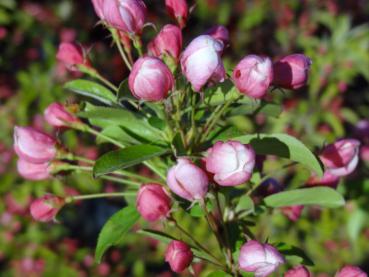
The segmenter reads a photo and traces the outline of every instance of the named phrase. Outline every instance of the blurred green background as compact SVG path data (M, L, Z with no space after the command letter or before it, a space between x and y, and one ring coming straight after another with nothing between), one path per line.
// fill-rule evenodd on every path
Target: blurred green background
M227 119L244 132L286 132L301 139L312 149L318 149L340 137L356 137L362 141L361 161L358 170L339 184L338 189L347 199L346 207L334 210L306 208L296 222L290 220L279 210L258 216L254 229L260 238L272 237L274 241L283 241L303 248L316 263L311 269L315 274L325 273L331 276L343 264L356 264L369 273L369 131L360 129L369 118L369 1L307 0L296 1L258 0L199 0L190 4L196 4L184 33L185 45L194 37L216 24L222 24L230 30L231 42L224 55L225 67L230 71L240 58L250 53L268 55L274 59L292 53L304 53L312 59L313 63L308 87L294 92L273 91L274 96L283 107L283 111L277 118L237 115ZM0 0L0 197L0 276L174 276L163 260L164 245L132 233L123 246L109 251L101 265L93 264L93 254L97 236L106 219L123 205L120 201L88 201L63 209L60 219L61 224L40 224L31 220L28 210L31 199L49 192L61 195L81 194L120 189L114 185L94 180L88 175L76 174L42 182L30 182L22 179L16 174L14 154L12 150L13 125L30 125L50 131L40 116L47 105L54 101L79 102L78 98L62 89L63 82L78 77L78 73L69 73L54 57L61 41L78 41L88 48L94 65L117 85L128 74L116 50L112 47L108 32L96 24L97 20L89 0L32 1L18 0ZM59 138L71 149L93 159L102 151L89 136L78 136L71 130ZM301 168L298 174L290 175L286 172L274 172L275 166L272 160L266 164L266 171L274 173L274 177L289 187L303 186L308 172ZM163 0L148 1L149 20L159 28L170 21L166 14ZM194 229L191 225L194 219L183 217L183 225L193 229L198 238L207 239L206 226L200 218ZM156 34L153 28L146 28L142 39L147 42ZM198 263L194 271L206 277L207 267Z

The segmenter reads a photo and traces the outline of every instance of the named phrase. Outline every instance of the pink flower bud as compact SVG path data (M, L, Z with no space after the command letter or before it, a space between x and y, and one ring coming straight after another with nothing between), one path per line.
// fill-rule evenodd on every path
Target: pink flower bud
M208 154L206 158L206 170L214 174L214 181L223 186L236 186L246 182L251 178L252 173L255 163L255 153L250 145L245 145L237 141L230 140L226 142L217 142L213 147L208 150Z
M202 199L204 198L207 192L209 183L208 178L206 174L203 170L192 163L189 159L185 158L179 158L176 165L171 168L168 172L167 179L167 183L170 189L176 194L181 197L190 201Z
M32 216L35 220L43 222L46 222L54 220L56 215L63 206L65 201L61 198L53 195L46 195L42 197L37 199L31 203L30 210Z
M360 157L364 162L368 163L369 161L369 146L367 145L363 146L362 146L360 150Z
M174 25L169 24L164 26L155 38L148 45L148 51L150 55L160 58L165 57L163 56L168 55L171 57L177 62L181 51L182 45L182 32L178 27Z
M56 102L51 104L45 109L44 114L45 119L51 126L58 127L68 127L72 124L80 122L79 119L69 112L66 109L62 104Z
M227 28L221 25L218 25L211 28L204 33L205 35L209 35L218 41L222 42L223 46L226 47L229 43L230 38L229 37L229 32Z
M329 145L324 148L320 156L319 156L325 167L328 172L333 175L338 176L344 176L348 175L354 171L358 163L359 159L358 154L359 156L360 141L353 139L341 139L332 144Z
M188 16L188 6L186 0L165 0L165 3L167 11L171 17L177 21L178 25L182 28L184 28L186 24Z
M174 86L174 78L171 72L167 66L159 59L152 57L143 57L136 61L129 76L129 87L134 97L141 100L150 101L159 101L165 99L169 92Z
M241 60L234 69L232 77L234 83L237 88L241 93L253 98L262 98L266 94L271 82L273 78L272 61L267 57L262 57L255 55L248 55Z
M14 149L17 154L20 158L32 163L44 163L49 161L55 158L57 152L56 145L56 140L48 135L44 133L38 131L30 127L20 127L16 126L14 129Z
M300 265L291 269L284 274L284 277L310 277L312 276L309 271L305 266Z
M43 163L38 164L29 162L23 159L19 159L17 162L17 170L20 175L24 178L28 180L43 180L47 179L51 177L50 174L49 162Z
M201 35L193 40L183 52L181 58L181 65L183 74L185 75L187 79L192 85L194 90L198 92L202 87L208 83L213 84L219 82L223 82L225 78L225 70L220 56L223 50L223 44L208 35Z
M103 20L104 18L103 9L104 1L107 1L105 0L92 0L92 2L95 12L99 18Z
M132 34L140 34L143 28L146 18L146 6L142 0L111 0L103 2L103 17L107 24L121 31Z
M331 174L329 171L325 171L322 178L321 176L321 178L314 174L308 179L307 184L309 186L328 186L334 188L336 188L339 182L339 177Z
M66 42L62 42L59 46L59 48L56 56L57 60L58 60L64 64L68 70L74 71L78 71L77 65L78 66L79 65L90 66L90 63L88 59L86 59L85 54L83 49L80 45L73 43Z
M151 183L142 185L138 193L136 201L136 205L137 209L141 215L145 220L153 222L168 215L171 207L171 200L165 190L162 186L158 184Z
M294 54L287 56L274 63L273 67L274 75L273 84L274 84L283 88L290 89L297 89L302 87L307 84L309 70L312 63L310 59L302 54Z
M239 265L241 269L247 272L254 272L255 277L266 277L277 269L281 264L285 263L283 256L278 252L276 248L268 244L263 244L258 242L254 240L250 240L242 246L240 252L239 261Z
M281 209L283 214L290 220L294 222L298 220L299 219L304 208L304 206L300 205L298 205L296 206L282 207Z
M184 271L191 263L193 259L193 254L189 246L183 242L181 241L172 241L168 246L168 247L165 254L165 261L168 262L173 272L180 273Z
M336 273L335 277L367 277L368 275L358 267L349 265L344 267L341 270Z

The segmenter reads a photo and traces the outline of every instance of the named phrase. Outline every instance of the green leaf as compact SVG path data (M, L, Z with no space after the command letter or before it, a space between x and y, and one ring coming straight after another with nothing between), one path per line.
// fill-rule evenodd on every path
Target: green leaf
M190 210L190 215L193 217L204 217L205 215L205 214L202 208L199 203L197 203L193 205L193 206ZM210 211L210 213L213 209L213 204L211 202L207 202L206 206L207 206L208 211Z
M349 237L352 242L356 242L362 229L363 229L365 225L367 220L367 216L365 212L361 209L357 209L350 215L349 219L346 224L346 226L347 232Z
M266 205L273 208L290 206L299 205L318 205L323 207L336 208L341 206L345 204L345 201L341 194L340 194L335 190L331 188L327 187L315 187L311 188L307 188L285 191L268 196L264 200Z
M99 84L92 81L80 79L76 80L75 80L65 83L64 88L72 91L78 94L92 98L97 100L103 103L109 105L113 105L111 104L116 103L116 96L107 88Z
M154 239L162 242L167 244L171 242L172 240L176 240L175 238L163 232L155 230L146 229L142 229L136 232L138 233L147 236L148 236Z
M282 109L281 105L274 103L269 103L265 101L258 101L254 102L250 101L250 103L244 104L238 107L232 109L230 113L231 116L238 115L248 115L262 113L268 116L274 117L278 117L281 113Z
M97 160L93 169L93 173L95 177L110 173L116 170L126 168L140 163L151 158L162 155L168 152L168 149L152 145L143 144L141 145L130 146L126 148L114 151L109 152L103 155Z
M223 271L215 271L207 275L207 277L231 277L233 276Z
M142 142L143 143L154 142L158 143L163 141L161 134L161 131L153 127L148 123L146 118L138 116L128 110L122 109L95 106L88 104L83 112L78 114L80 117L87 118L93 126L97 126L103 128L114 126L119 126L123 128L126 133L134 139Z
M274 155L280 157L289 159L300 163L316 173L320 178L323 174L323 168L320 162L314 154L301 142L295 138L291 136L284 134L256 134L252 135L248 135L232 138L235 140L237 140L243 143L247 143L251 144L257 154L266 155Z
M101 260L103 255L108 248L112 246L121 244L123 242L125 235L133 226L138 220L140 216L139 214L133 206L129 206L122 209L113 215L107 222L102 229L99 235L95 252L95 260L99 263Z
M309 258L303 250L297 247L289 245L285 243L282 242L275 245L275 246L278 250L280 252L287 258L287 260L293 259L295 260L295 264L303 264L309 266L314 266L314 262Z
M247 195L243 195L239 200L235 209L235 210L237 213L241 213L242 215L246 215L252 213L254 213L255 209L254 203L252 199Z

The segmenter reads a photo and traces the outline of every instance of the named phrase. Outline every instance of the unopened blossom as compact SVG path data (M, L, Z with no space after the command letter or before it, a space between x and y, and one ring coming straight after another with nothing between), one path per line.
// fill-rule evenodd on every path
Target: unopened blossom
M17 170L20 175L24 178L28 180L45 180L51 177L51 169L50 164L49 162L41 163L32 163L23 159L19 159L17 162Z
M145 23L147 10L145 3L141 0L104 0L102 7L102 17L107 24L121 31L131 34L139 34L141 33Z
M16 126L14 129L14 149L17 154L20 158L32 163L43 163L48 162L55 158L57 153L56 144L56 140L50 136L31 127L22 127Z
M325 167L326 171L332 175L340 177L345 176L350 174L354 171L358 164L359 159L360 141L353 139L341 139L332 144L325 147L322 152L319 156Z
M164 218L168 215L171 208L171 200L164 188L158 184L150 183L142 185L137 195L136 204L137 209L143 218L148 221L156 221L160 219L160 218Z
M57 60L64 64L67 69L73 71L78 71L78 66L83 66L90 67L90 63L86 56L85 55L84 50L79 44L67 42L62 42L59 46L58 51L56 56Z
M221 54L224 48L223 44L209 35L201 35L194 39L187 47L182 54L180 59L182 71L185 76L192 86L195 91L198 92L207 84L215 84L219 82L223 82L225 78L225 70L221 58Z
M33 218L38 221L45 222L52 221L56 218L55 217L64 204L64 200L62 198L49 194L37 199L32 202L30 208L30 212Z
M298 220L299 219L304 208L304 206L302 205L295 205L293 206L282 207L281 209L283 214L290 220L294 222Z
M148 45L148 50L149 54L159 58L163 58L166 56L170 56L174 61L178 62L179 57L182 47L182 33L180 28L176 26L171 24L166 24L160 31L157 35Z
M258 242L254 240L250 240L241 247L239 259L239 266L241 270L248 272L253 272L256 277L265 277L277 270L279 266L286 262L280 252L272 246L268 244L263 244Z
M177 21L178 25L182 28L184 28L186 24L188 16L189 11L187 1L185 0L165 0L165 3L167 11L171 17Z
M308 78L310 67L312 63L309 58L302 54L292 54L284 57L273 64L273 70L274 76L273 80L273 84L280 87L288 89L298 89L306 85Z
M235 67L232 75L232 79L239 92L253 98L259 99L265 96L272 81L273 77L272 62L268 57L264 57L255 55L248 55L241 60Z
M189 159L185 158L179 158L176 165L175 165L168 171L167 178L167 183L170 189L176 194L181 197L190 201L203 199L205 196L208 190L209 181L206 173L199 167L192 163Z
M305 266L299 265L287 271L284 275L284 277L312 277L311 273L309 271Z
M206 170L214 174L214 181L220 185L225 186L236 186L246 182L250 179L252 174L255 163L255 152L250 145L243 144L237 141L230 140L226 142L217 142L207 151L206 164Z
M168 246L165 255L165 261L168 262L173 272L179 273L183 272L191 263L193 259L193 254L189 246L185 243L181 241L172 241Z
M129 76L128 82L130 90L135 98L142 100L149 101L159 101L165 99L169 92L173 88L174 84L174 79L173 75L170 70L160 59L153 57L143 57L136 61Z
M60 103L54 102L47 107L44 112L44 117L47 122L52 126L57 127L69 127L69 126L80 122L80 120L74 115L67 111L66 107L64 106Z
M227 28L221 25L218 25L211 28L204 33L205 35L209 35L213 37L215 39L219 41L221 41L225 48L229 43L230 38L229 37L229 32Z
M345 266L335 274L335 277L367 277L368 275L362 270L358 267L350 265L346 265L348 266Z

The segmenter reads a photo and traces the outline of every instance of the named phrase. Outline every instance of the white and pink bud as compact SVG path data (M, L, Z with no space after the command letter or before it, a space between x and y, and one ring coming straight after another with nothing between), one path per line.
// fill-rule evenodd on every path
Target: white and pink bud
M335 277L368 277L368 275L358 267L350 265L344 267L335 274Z
M59 211L64 205L64 199L53 195L46 195L42 197L37 199L32 202L30 208L30 212L33 218L38 221L43 222L47 222L55 220L55 217Z
M204 33L205 35L209 35L218 41L222 43L224 47L228 46L230 40L229 36L229 32L227 28L221 25L218 25L211 28Z
M190 201L199 200L204 198L208 190L209 181L206 173L200 168L194 164L187 158L179 158L176 165L171 168L168 172L167 177L167 183L170 189L176 194L181 197Z
M252 174L255 163L255 153L251 146L243 144L237 141L230 140L226 142L217 142L208 150L206 159L205 159L207 171L214 174L214 181L222 186L236 186L244 183L250 179Z
M171 208L171 200L164 188L158 184L150 183L142 185L138 193L136 201L136 205L137 209L141 215L145 220L153 222L168 216Z
M267 57L263 57L255 55L248 55L241 60L236 66L234 70L232 75L232 79L234 83L237 88L241 93L253 98L259 99L265 96L271 83L273 79L273 73L272 64L271 60Z
M100 19L103 20L104 20L103 6L105 1L107 0L92 0L92 2L95 12Z
M86 56L84 49L79 45L75 43L66 42L62 42L59 46L58 51L56 56L57 60L64 64L67 69L73 71L79 71L78 66L81 66L90 67L90 63Z
M193 254L189 246L185 243L181 241L172 241L168 246L165 255L165 261L168 262L173 272L180 273L184 271L191 263L193 259Z
M198 92L207 84L215 84L219 82L223 82L225 78L225 70L221 58L221 54L223 50L223 44L212 37L208 35L201 35L194 39L187 47L182 54L180 60L183 73L192 86L195 91Z
M185 27L187 20L189 11L187 1L185 0L165 0L165 3L167 11L172 18L177 21L177 22L181 29Z
M160 59L152 57L143 57L136 61L129 76L128 82L130 90L135 98L142 100L149 101L160 101L166 98L169 92L173 88L174 84L174 79L173 75L170 70Z
M310 67L312 62L309 58L302 54L294 54L284 57L273 64L273 68L274 76L273 80L273 84L280 87L288 89L294 89L292 90L298 89L306 85L308 78Z
M256 277L265 277L276 271L279 266L285 262L283 256L279 253L277 249L272 246L268 244L263 244L258 242L254 240L250 240L242 246L240 251L239 262L239 266L241 270L248 272L253 272Z
M353 139L341 139L332 144L325 147L322 152L319 156L325 167L326 171L332 175L340 177L345 176L350 174L354 171L358 164L359 159L360 141Z
M299 265L287 271L284 275L284 277L312 277L311 273L309 271L305 266Z
M56 140L48 135L34 129L30 127L19 127L17 125L14 129L14 143L13 147L18 156L22 159L32 163L44 163L48 162L52 160L56 157L57 151L56 144L57 146Z
M169 24L164 26L154 39L148 44L148 51L150 55L160 58L165 58L165 56L169 56L174 59L175 62L178 63L178 61L182 47L182 34L181 29L174 25Z
M128 33L132 35L141 33L145 23L147 10L146 6L142 0L109 0L103 2L103 8L102 10L103 18L107 24L121 31Z
M19 159L17 162L17 170L18 172L24 179L36 181L37 180L45 180L50 178L51 176L51 169L50 164L49 162L41 163L32 163L23 159Z
M52 126L57 127L69 127L73 125L73 124L80 123L80 120L66 109L67 108L60 103L55 102L51 104L45 109L44 113L44 117L47 122Z

